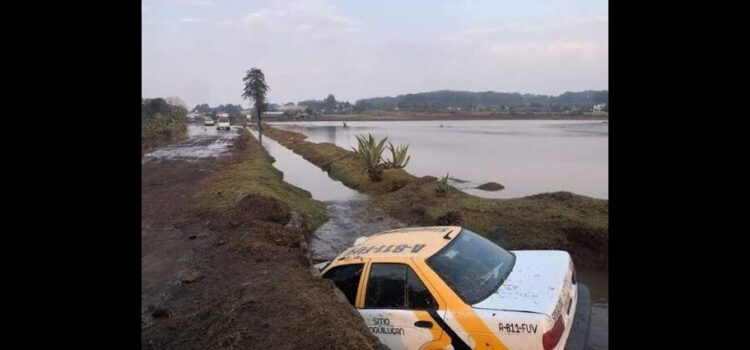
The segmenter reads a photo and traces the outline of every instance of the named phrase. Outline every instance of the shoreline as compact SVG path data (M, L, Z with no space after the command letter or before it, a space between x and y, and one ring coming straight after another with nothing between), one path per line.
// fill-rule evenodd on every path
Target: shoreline
M359 114L348 114L344 115L328 115L313 117L291 117L263 118L264 123L271 122L334 121L428 121L457 121L480 120L540 120L601 121L609 121L608 115L582 115L578 116L566 115L532 114L526 115L504 115L492 114L488 115L478 114L387 114L381 115Z

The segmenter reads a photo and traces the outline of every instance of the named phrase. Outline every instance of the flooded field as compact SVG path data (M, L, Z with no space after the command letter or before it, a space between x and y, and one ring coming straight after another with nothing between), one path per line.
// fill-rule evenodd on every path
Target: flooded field
M512 198L553 191L568 191L578 194L604 199L608 198L608 121L495 120L473 120L469 121L388 121L384 122L348 121L343 128L343 122L286 122L268 123L277 127L304 133L313 142L330 142L347 149L357 145L356 135L370 133L379 138L386 137L395 144L409 144L409 153L413 156L405 170L417 176L442 176L449 172L452 177L468 182L453 182L453 186L473 195L491 198ZM502 184L506 188L496 192L478 190L476 186L491 181Z

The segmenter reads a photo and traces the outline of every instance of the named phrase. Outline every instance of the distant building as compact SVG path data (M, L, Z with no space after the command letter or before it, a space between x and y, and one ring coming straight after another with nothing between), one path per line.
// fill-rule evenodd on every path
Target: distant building
M284 114L291 116L298 116L304 114L304 107L300 106L282 106L278 108L278 111L282 112Z
M263 112L262 117L265 118L276 118L281 116L284 115L284 112L280 111L266 111L268 112Z
M597 104L592 107L593 112L602 112L603 110L606 106L606 104Z

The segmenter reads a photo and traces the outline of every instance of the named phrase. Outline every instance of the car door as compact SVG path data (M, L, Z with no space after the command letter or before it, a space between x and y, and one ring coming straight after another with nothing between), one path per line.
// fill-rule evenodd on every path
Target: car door
M358 309L371 333L379 338L381 342L393 350L402 349L422 349L441 348L451 342L444 343L443 331L434 317L439 307L438 302L422 281L410 266L402 263L372 263L366 276L367 283L363 286L365 293L363 299L362 307Z

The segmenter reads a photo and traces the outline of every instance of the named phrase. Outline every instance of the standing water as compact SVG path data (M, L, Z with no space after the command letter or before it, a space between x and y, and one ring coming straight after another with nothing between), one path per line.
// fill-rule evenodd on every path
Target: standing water
M227 152L234 138L238 136L236 129L226 130L217 130L215 127L192 124L187 125L187 138L181 141L155 150L144 155L142 163L153 161L178 160L193 161L206 158L215 158Z
M317 261L330 260L347 248L351 246L357 238L390 229L405 227L403 223L389 216L380 209L370 205L369 197L345 186L341 183L328 177L327 173L293 152L267 137L262 137L262 145L275 159L274 167L283 172L284 181L310 192L314 199L324 202L328 208L329 220L315 231L311 240L312 260ZM259 136L257 131L251 130L254 136Z
M346 149L357 146L356 135L370 134L379 139L386 137L395 145L408 143L411 159L406 170L416 176L443 176L449 173L452 178L468 181L451 183L455 187L473 195L490 198L516 198L545 192L568 191L582 195L604 199L608 198L608 123L603 121L500 120L472 120L468 121L347 121L347 128L340 122L283 122L271 123L276 127L304 133L310 142L330 142ZM494 192L475 189L485 182L497 182L504 186L503 190ZM390 157L388 150L384 155Z
M588 345L588 350L599 350L608 349L608 272L604 270L582 268L576 267L576 278L590 288L591 294L591 320Z

